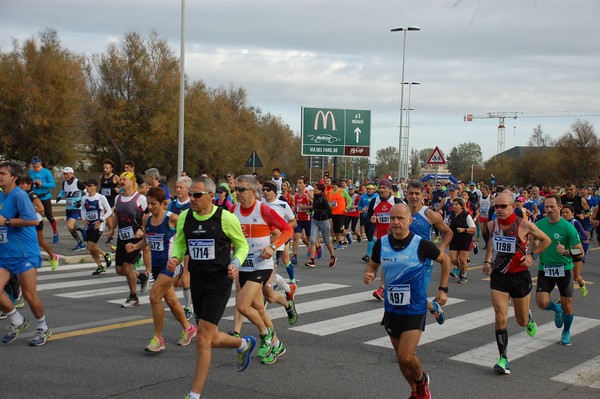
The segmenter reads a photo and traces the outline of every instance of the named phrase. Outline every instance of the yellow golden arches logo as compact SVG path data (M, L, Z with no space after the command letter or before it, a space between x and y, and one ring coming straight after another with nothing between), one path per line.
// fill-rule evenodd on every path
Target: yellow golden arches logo
M322 121L322 129L327 129L328 121L330 116L331 116L332 124L332 130L336 132L336 123L334 114L330 111L328 111L325 113L321 110L319 111L318 111L315 117L314 126L314 130L318 130L318 126L319 120L320 118Z

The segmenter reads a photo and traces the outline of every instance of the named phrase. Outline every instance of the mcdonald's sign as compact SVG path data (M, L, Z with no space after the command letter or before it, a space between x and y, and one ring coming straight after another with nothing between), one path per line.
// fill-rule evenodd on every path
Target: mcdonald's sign
M302 107L302 155L307 156L370 156L370 110L354 110L323 108L312 108Z

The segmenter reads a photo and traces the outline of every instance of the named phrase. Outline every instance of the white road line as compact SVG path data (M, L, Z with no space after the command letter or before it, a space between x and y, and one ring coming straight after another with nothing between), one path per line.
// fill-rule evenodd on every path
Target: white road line
M372 324L381 322L383 315L383 309L372 310L321 321L289 328L290 330L302 332L320 336L324 336ZM461 299L450 298L445 306L463 302L463 300ZM388 344L390 339L386 337Z
M40 281L58 280L63 279L79 277L84 277L97 278L96 276L92 276L92 274L91 270L66 273L57 273L41 275L38 276L37 280Z
M37 288L38 291L42 291L60 289L87 286L110 283L119 282L119 281L126 285L126 281L125 277L121 276L112 277L90 278L91 279L71 281L56 283L39 284Z
M60 274L61 271L67 271L76 270L89 269L91 270L97 268L96 263L76 263L78 264L59 265L58 269L53 271L50 267L45 266L39 269L38 270L38 274Z
M554 325L554 321L538 326L536 337L530 337L523 331L509 337L508 353L507 353L509 361L513 361L530 354L534 352L559 343L562 329L557 329ZM489 367L491 367L498 358L498 351L496 342L495 341L488 344L460 354L450 358L452 360ZM575 317L571 330L571 337L595 327L600 326L600 320L581 317Z
M318 284L306 286L300 286L296 292L295 296L306 294L316 293L326 291L348 287L348 285L335 284L329 283L321 283L323 284ZM149 304L149 295L139 296L140 304ZM230 298L227 304L227 307L231 307L235 306L235 293L234 296ZM112 300L107 302L118 304L120 304L123 302L122 298L117 300ZM179 298L184 297L182 293L179 289L176 293ZM229 318L225 318L231 320L234 318L232 316ZM129 290L126 288L125 292ZM284 316L287 317L287 314Z
M600 355L567 371L551 378L551 380L568 384L598 389L600 389Z

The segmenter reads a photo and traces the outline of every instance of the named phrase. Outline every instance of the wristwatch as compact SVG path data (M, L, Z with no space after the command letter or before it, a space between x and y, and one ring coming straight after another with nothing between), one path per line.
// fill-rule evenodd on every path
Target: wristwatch
M532 256L532 259L536 260L538 257L538 255L532 252L533 253L528 254Z
M5 226L10 226L10 219L7 218L5 221Z
M275 244L271 244L270 247L273 251L277 251L277 246Z
M440 286L439 285L438 290L445 292L447 295L448 291L448 287L444 287Z

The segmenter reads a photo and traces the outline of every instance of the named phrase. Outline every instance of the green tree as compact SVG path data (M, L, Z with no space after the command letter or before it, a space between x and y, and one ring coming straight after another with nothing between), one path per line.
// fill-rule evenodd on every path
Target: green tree
M380 176L387 174L385 173L394 172L391 174L396 175L397 173L399 156L398 149L393 146L389 146L378 150L376 154L376 161L377 165L376 170L376 174Z
M600 162L598 156L600 152L600 140L594 131L593 126L586 121L577 120L571 126L569 131L557 140L555 146L559 153L562 176L561 185L568 180L577 184L583 184L590 180L590 176L595 176L600 166Z
M0 53L0 151L5 157L27 161L34 155L41 155L46 165L53 166L57 164L77 166L75 161L82 158L80 151L88 141L86 135L87 122L84 111L89 105L89 97L85 82L82 59L63 48L56 31L49 29L40 33L37 38L31 38L22 42L14 41L12 51L8 53Z
M469 179L472 166L479 165L482 163L483 159L481 148L477 143L469 142L460 144L457 147L453 147L446 159L450 173L463 180Z

